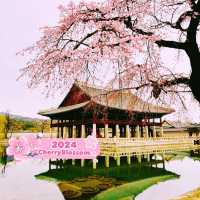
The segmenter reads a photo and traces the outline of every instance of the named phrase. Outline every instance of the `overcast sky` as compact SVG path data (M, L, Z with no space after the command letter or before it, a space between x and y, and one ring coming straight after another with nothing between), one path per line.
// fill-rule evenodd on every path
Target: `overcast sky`
M6 0L1 2L0 13L0 70L0 111L8 111L15 114L34 117L38 117L37 112L42 109L57 106L66 94L57 94L53 97L51 96L48 98L43 94L40 88L32 90L28 89L24 80L16 81L16 80L20 73L20 68L24 67L25 62L25 58L16 55L17 52L22 49L32 45L40 36L39 28L48 25L55 25L58 20L59 13L57 8L59 4L67 3L67 0ZM170 51L165 51L163 54L164 59L167 60L167 63L181 71L189 71L188 64L189 64L187 59L181 59L177 64L176 62L170 63L169 57L170 59L172 57L174 52ZM189 109L184 115L184 118L194 121L200 121L200 110L199 105L190 104ZM178 112L171 117L174 118L184 112Z

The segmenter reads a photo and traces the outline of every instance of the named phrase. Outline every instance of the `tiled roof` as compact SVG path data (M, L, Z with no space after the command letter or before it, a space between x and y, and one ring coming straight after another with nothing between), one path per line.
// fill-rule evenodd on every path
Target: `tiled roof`
M39 114L46 116L63 113L83 107L84 107L91 102L93 102L97 104L115 109L130 111L134 112L149 113L168 114L174 112L175 110L168 107L164 107L152 104L144 101L140 98L129 91L127 90L112 90L97 88L93 86L89 86L83 83L77 82L75 82L73 86L73 87L77 87L84 93L88 96L90 97L90 101L88 101L68 106L66 106L39 112Z

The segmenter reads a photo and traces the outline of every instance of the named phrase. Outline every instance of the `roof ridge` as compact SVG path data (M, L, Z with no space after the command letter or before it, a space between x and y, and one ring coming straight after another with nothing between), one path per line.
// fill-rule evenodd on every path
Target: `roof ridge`
M83 87L89 87L94 89L105 90L106 92L106 89L101 86L97 85L93 85L95 84L91 85L93 84L89 83L81 81L77 81L77 80L73 83L80 87L82 86Z

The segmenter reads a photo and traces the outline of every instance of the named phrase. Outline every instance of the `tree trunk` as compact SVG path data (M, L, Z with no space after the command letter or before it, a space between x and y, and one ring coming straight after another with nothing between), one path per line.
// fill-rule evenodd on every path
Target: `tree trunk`
M192 47L194 48L188 48L188 52L186 49L186 53L188 54L190 60L191 66L191 72L189 85L191 89L195 99L200 103L200 73L199 75L200 69L200 53L198 47L199 46Z

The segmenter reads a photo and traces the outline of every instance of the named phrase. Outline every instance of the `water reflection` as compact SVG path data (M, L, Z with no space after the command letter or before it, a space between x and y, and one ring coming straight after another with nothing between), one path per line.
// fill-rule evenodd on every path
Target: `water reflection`
M7 163L8 162L6 152L6 147L5 146L1 146L0 144L0 159L1 173L4 174L6 169Z
M55 183L39 180L38 180L33 176L35 175L48 170L48 160L34 160L34 159L17 162L16 161L10 162L11 158L6 156L5 152L6 154L5 147L0 146L0 163L1 161L0 167L1 171L0 182L0 199L7 200L64 200L63 196Z
M199 174L200 168L200 163L198 160L194 161L194 160L188 157L183 158L185 159L179 160L174 160L167 162L166 163L166 170L167 170L171 171L181 176L177 179L171 180L159 183L155 185L144 191L144 192L137 196L136 200L165 200L169 200L176 197L195 189L200 186L200 172Z
M39 174L48 170L48 160L33 160L35 159L25 160L20 162L12 161L12 157L6 157L6 146L0 146L0 168L1 172L0 181L0 199L7 200L64 200L64 198L58 187L56 183L36 179L33 175ZM184 193L192 190L200 186L200 164L199 160L195 161L188 157L183 158L185 159L179 160L173 160L165 163L166 169L180 175L179 179L170 180L162 183L157 184L151 187L138 196L135 200L168 200L180 195Z

